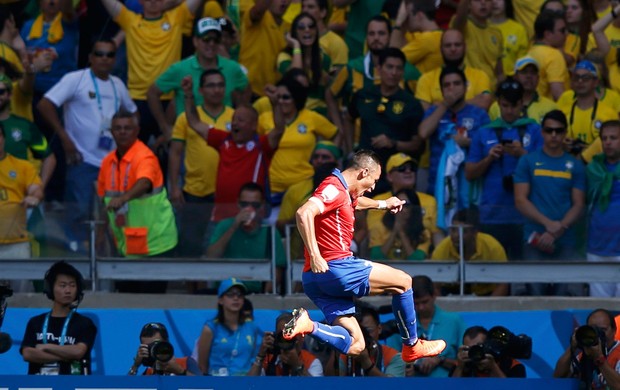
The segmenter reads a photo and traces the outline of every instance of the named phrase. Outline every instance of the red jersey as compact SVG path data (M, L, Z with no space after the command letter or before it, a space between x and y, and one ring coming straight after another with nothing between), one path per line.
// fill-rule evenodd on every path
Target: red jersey
M309 200L315 203L320 209L320 214L315 217L315 237L322 257L327 261L345 258L352 256L350 245L353 238L354 226L354 211L358 200L352 200L344 180L339 172L328 177L318 186L313 195ZM307 249L304 250L305 259L304 272L310 270L310 264Z
M241 186L248 182L254 182L265 188L269 165L275 150L270 147L267 136L256 137L252 140L244 144L236 144L232 140L229 132L210 128L207 138L207 143L218 151L220 157L217 174L215 197L215 205L212 220L216 222L226 218L234 217L238 213L237 200Z

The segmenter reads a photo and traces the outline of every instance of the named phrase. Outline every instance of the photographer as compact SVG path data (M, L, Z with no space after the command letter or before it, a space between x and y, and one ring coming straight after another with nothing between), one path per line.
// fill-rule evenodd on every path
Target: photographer
M163 324L154 322L145 324L140 333L140 344L134 359L134 363L128 373L128 375L136 375L141 364L146 367L142 375L189 375L187 376L199 375L197 363L190 357L178 358L174 358L174 350L169 341L168 331Z
M577 328L572 334L569 346L556 363L554 377L561 378L578 378L583 381L588 389L620 389L620 348L617 348L619 342L614 337L616 330L616 324L613 315L606 309L596 309L589 314L586 321L587 325Z
M526 374L525 367L517 360L512 357L510 342L507 344L502 344L500 340L496 339L493 335L489 336L490 332L481 326L473 326L466 330L463 337L463 344L459 348L457 356L457 364L454 370L451 374L451 377L484 377L507 378L525 378ZM531 354L531 342L528 349L526 348L522 356L527 357ZM509 339L516 337L510 333L504 328L496 327L491 330L502 329L509 335Z
M363 305L358 311L357 317L365 340L365 348L357 357L348 357L344 355L340 355L340 366L339 371L341 376L354 376L405 377L405 364L399 351L387 345L379 344L380 335L383 331L378 312L374 309ZM399 332L396 328L395 333Z
M247 374L249 376L323 376L323 368L320 360L309 352L302 349L303 343L303 336L298 336L291 340L287 340L283 338L282 334L285 324L293 318L292 314L288 313L284 313L277 317L276 322L276 328L274 332L265 332L258 354L250 369Z

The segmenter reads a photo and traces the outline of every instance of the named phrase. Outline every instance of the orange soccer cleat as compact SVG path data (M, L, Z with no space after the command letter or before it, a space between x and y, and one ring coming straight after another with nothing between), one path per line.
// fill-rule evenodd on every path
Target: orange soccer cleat
M297 308L299 309L294 309L292 313L293 317L290 321L285 324L283 331L283 337L288 340L292 339L298 335L305 335L311 333L314 329L314 324L310 318L307 311L303 308Z
M446 342L443 340L425 340L419 339L413 346L403 345L402 352L401 356L403 361L408 362L412 362L418 359L427 357L431 357L439 355L446 347Z

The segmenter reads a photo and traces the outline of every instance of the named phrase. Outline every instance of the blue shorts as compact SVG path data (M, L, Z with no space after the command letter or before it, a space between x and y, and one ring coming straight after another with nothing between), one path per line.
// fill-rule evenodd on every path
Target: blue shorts
M337 317L344 315L351 315L355 313L355 305L353 297L362 297L368 295L370 291L369 275L372 269L372 262L354 257L350 257L342 259L328 261L329 270L325 273L315 273L308 271L303 273L302 278L305 293L323 313L328 324L332 324Z

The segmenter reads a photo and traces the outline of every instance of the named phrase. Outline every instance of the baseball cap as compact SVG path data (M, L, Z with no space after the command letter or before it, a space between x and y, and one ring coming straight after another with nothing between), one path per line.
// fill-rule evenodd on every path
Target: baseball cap
M590 61L586 60L582 60L577 63L574 68L573 71L574 72L578 70L584 70L592 74L597 77L598 77L598 72L596 66Z
M417 162L413 158L408 155L404 153L396 153L391 156L388 160L386 164L386 172L390 172L393 169L399 167L404 164L409 162L413 164L414 170L417 166Z
M518 59L515 63L515 67L514 72L522 71L526 66L530 65L534 65L538 71L539 69L539 65L537 61L533 58L529 56L525 56Z
M341 148L331 141L323 140L324 141L319 141L316 145L314 150L321 150L321 149L329 151L334 157L337 160L341 158L343 153Z
M230 278L221 282L219 287L218 290L218 297L220 297L233 287L238 286L242 291L245 295L247 293L247 289L245 285L239 280L235 278Z
M522 85L517 81L510 77L505 80L501 82L498 86L496 93L496 98L503 98L509 101L513 105L523 98L524 90Z
M214 31L221 35L221 27L220 22L216 19L207 17L199 20L196 25L195 30L195 36L203 38L209 31Z
M226 32L232 35L236 34L235 33L235 29L232 23L229 19L223 17L219 19L219 21L222 32Z

